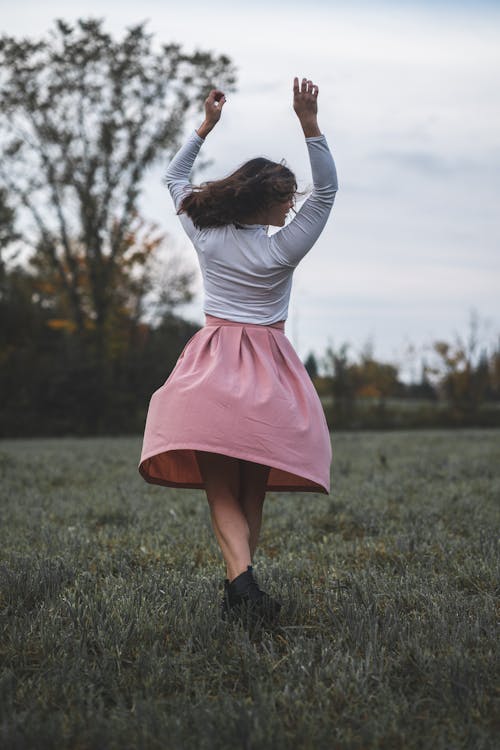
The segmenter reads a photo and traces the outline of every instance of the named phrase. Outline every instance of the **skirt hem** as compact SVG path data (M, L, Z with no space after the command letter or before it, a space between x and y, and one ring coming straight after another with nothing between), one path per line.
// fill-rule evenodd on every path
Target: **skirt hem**
M248 453L244 455L226 448L222 449L190 442L189 444L180 443L171 445L167 448L156 449L142 456L138 468L139 472L146 482L165 486L192 489L205 489L204 483L175 482L161 478L156 479L149 477L143 465L149 459L164 453L177 450L208 451L265 465L291 474L316 484L318 488L305 485L274 485L266 488L266 492L312 492L329 495L329 489L321 482L315 478L304 473L298 474L296 470L288 465L273 459L272 464L266 457Z

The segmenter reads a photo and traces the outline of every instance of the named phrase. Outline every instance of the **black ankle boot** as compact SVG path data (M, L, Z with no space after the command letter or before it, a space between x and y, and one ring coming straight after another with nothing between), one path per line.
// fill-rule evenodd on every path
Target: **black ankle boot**
M238 615L247 612L254 617L258 617L269 623L276 621L281 608L281 603L271 597L265 592L261 590L254 576L252 566L248 564L247 569L230 582L226 577L224 584L225 588L222 609L222 615L225 620L227 614L234 610Z

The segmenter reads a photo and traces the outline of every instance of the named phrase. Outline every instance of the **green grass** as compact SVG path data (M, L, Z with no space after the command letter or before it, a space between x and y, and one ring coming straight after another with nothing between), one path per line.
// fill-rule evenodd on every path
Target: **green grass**
M500 711L497 644L499 569L500 430L459 431L334 433L332 495L268 493L262 533L254 568L261 586L284 601L280 627L247 633L240 625L221 622L218 612L225 570L211 526L208 505L202 491L172 490L146 484L137 473L140 439L56 439L0 442L0 746L6 750L43 749L264 749L483 749L497 747Z

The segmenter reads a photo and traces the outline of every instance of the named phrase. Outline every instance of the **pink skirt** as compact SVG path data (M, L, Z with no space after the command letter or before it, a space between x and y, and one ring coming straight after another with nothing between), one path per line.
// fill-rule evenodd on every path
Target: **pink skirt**
M266 491L330 493L331 440L322 405L307 371L284 332L284 321L268 325L242 323L206 315L206 324L186 344L166 382L151 396L146 422L139 471L147 482L166 486L200 489L205 487L196 458L196 450L213 452L270 466Z

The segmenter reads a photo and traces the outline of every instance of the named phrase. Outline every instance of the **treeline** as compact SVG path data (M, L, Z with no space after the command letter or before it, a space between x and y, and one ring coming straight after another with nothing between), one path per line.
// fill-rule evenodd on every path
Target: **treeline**
M398 365L376 361L369 346L356 361L348 353L349 345L345 344L336 351L330 346L320 361L311 353L306 361L305 365L323 402L329 426L339 428L404 428L421 427L500 426L500 336L496 347L489 351L479 335L479 318L473 310L470 318L468 335L464 338L458 335L453 343L439 340L430 343L421 359L420 377L417 382L406 383L401 380Z
M154 322L145 322L125 308L115 310L103 341L95 336L95 328L89 324L82 335L65 315L64 298L60 299L46 279L28 268L17 266L9 270L0 266L0 436L5 437L142 433L150 395L167 379L187 341L200 327L175 314L176 304L166 305ZM329 426L334 429L402 428L444 426L500 426L500 346L489 355L485 349L477 353L479 342L470 334L466 345L458 339L453 345L440 341L434 342L422 362L420 379L413 383L402 382L397 364L378 362L369 349L354 360L346 343L336 351L330 346L320 359L311 354L304 363L321 398ZM184 277L184 299L190 299L190 280Z
M60 318L54 318L52 309L45 306L34 290L38 286L37 279L19 267L7 275L4 271L0 287L0 431L1 437L138 433L142 431L150 394L164 382L186 342L199 328L167 311L154 327L125 317L116 321L103 349L92 336L82 337Z

